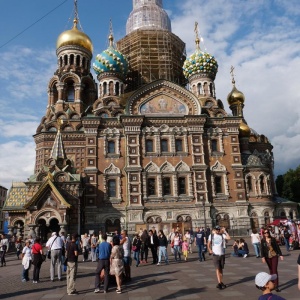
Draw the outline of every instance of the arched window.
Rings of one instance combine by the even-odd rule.
[[[161,152],[168,152],[168,140],[166,139],[162,139],[161,142]]]
[[[64,55],[64,65],[67,65],[68,63],[68,56],[66,55]]]
[[[87,58],[83,57],[82,61],[82,65],[85,69],[86,67],[86,59]]]
[[[110,179],[112,180],[108,180],[108,190],[107,188],[108,197],[116,197],[116,180],[114,179]]]
[[[223,193],[222,181],[222,177],[220,176],[215,176],[215,190],[217,194],[219,193]]]
[[[213,139],[212,141],[211,139],[211,151],[214,152],[218,151],[218,143],[217,139]]]
[[[148,196],[156,195],[156,182],[155,178],[148,178],[147,181],[147,188]]]
[[[74,65],[74,56],[72,53],[70,56],[70,65]]]
[[[175,142],[175,148],[176,152],[182,152],[183,151],[182,140],[183,139],[176,139]]]
[[[71,83],[68,83],[67,88],[67,102],[74,102],[75,98],[75,91],[74,87],[73,82],[69,82]]]
[[[171,193],[171,187],[170,178],[168,177],[164,177],[162,181],[163,193],[163,195],[170,195]]]
[[[153,140],[151,139],[147,139],[146,142],[146,152],[154,152],[153,147]]]
[[[115,94],[118,96],[120,93],[120,85],[118,81],[115,86]]]
[[[178,195],[186,194],[186,179],[185,177],[182,177],[178,178]]]
[[[265,185],[264,176],[260,176],[259,178],[259,182],[261,194],[262,193],[266,192],[265,191]]]
[[[113,141],[108,141],[108,151],[106,152],[111,153],[115,153],[115,142]]]
[[[107,84],[105,81],[103,84],[103,95],[106,95],[107,93]]]
[[[213,95],[213,91],[212,84],[211,82],[209,86],[210,95],[212,96]]]
[[[197,88],[198,95],[202,94],[202,88],[201,83],[198,83]]]
[[[253,192],[252,177],[250,176],[247,177],[247,182],[248,190],[249,192]]]

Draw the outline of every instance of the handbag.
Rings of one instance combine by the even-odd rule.
[[[137,246],[132,246],[132,251],[136,251],[137,250]]]

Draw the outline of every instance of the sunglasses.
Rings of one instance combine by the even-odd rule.
[[[269,234],[269,232],[264,232],[264,234]]]

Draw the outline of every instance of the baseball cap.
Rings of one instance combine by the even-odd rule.
[[[276,280],[278,275],[274,274],[271,275],[265,272],[261,272],[257,274],[255,278],[255,284],[259,287],[263,287],[270,281]]]
[[[217,225],[217,227],[216,225],[214,229],[219,230],[220,230],[220,226]]]

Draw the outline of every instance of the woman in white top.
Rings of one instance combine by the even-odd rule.
[[[31,262],[32,258],[31,255],[31,251],[30,240],[26,240],[25,242],[25,246],[22,251],[22,261],[23,269],[22,278],[22,282],[30,281],[29,280],[29,270],[31,266]]]
[[[256,229],[255,228],[252,230],[251,237],[251,241],[253,245],[255,251],[256,257],[257,258],[261,257],[260,256],[260,237]]]

